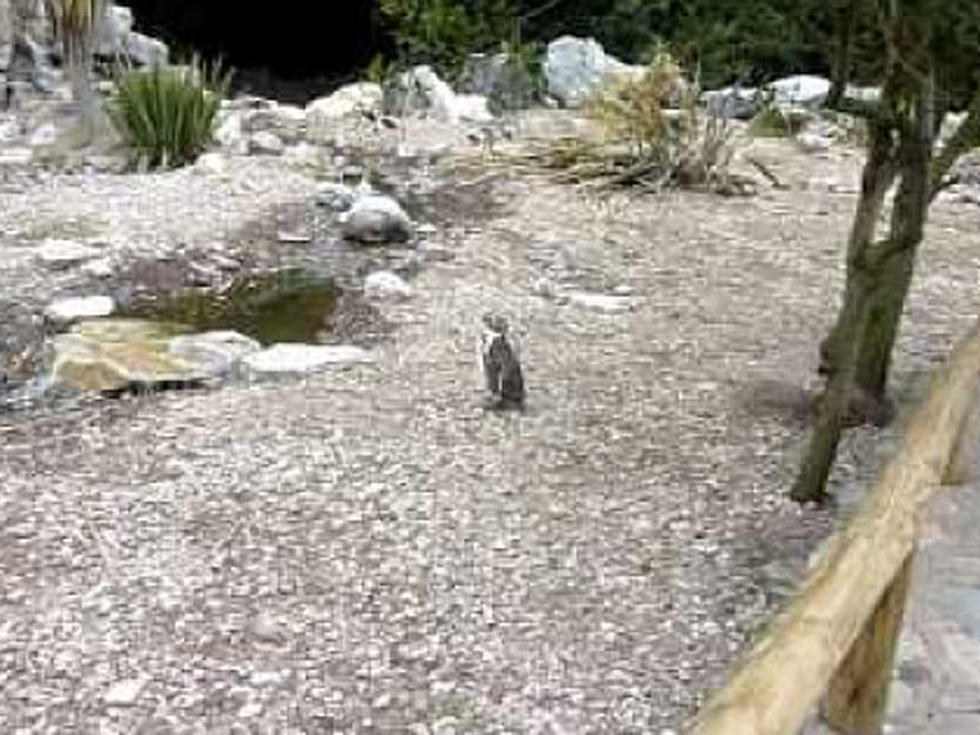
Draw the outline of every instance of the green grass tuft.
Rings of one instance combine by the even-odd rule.
[[[212,140],[219,104],[227,93],[231,72],[222,74],[218,63],[207,69],[194,57],[188,66],[158,66],[144,70],[118,70],[116,76],[117,90],[108,102],[107,111],[114,125],[134,152],[137,161],[149,168],[176,168],[193,161]]]

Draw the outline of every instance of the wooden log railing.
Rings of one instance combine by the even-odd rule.
[[[938,372],[929,396],[912,417],[897,455],[887,464],[865,504],[845,528],[830,539],[821,556],[786,609],[774,619],[723,688],[711,696],[688,731],[689,735],[792,735],[800,730],[824,696],[822,714],[828,726],[845,735],[873,735],[880,733],[917,539],[921,507],[940,485],[963,482],[968,448],[977,439],[977,394],[980,381],[980,323]]]

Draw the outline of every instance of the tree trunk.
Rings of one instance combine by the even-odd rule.
[[[826,485],[843,429],[854,376],[858,352],[868,320],[868,311],[874,299],[874,283],[861,274],[855,274],[846,293],[837,331],[840,348],[837,353],[839,367],[829,378],[824,397],[817,405],[817,412],[810,439],[798,474],[789,496],[798,503],[815,502],[821,504],[827,500]]]
[[[866,163],[863,170],[861,190],[849,238],[846,261],[847,269],[844,304],[853,296],[850,292],[856,282],[857,265],[863,253],[873,240],[885,197],[896,176],[895,154],[891,123],[883,115],[869,121],[870,133]],[[821,346],[821,363],[820,372],[831,378],[843,363],[841,351],[847,345],[842,333],[849,329],[846,320],[847,310],[842,308],[835,325]]]
[[[935,103],[931,67],[925,58],[917,66],[920,77],[916,79],[908,100],[910,108],[900,130],[899,160],[901,181],[893,205],[889,239],[882,254],[877,253],[882,247],[872,249],[871,256],[879,260],[875,267],[882,282],[870,315],[871,320],[858,353],[855,376],[856,384],[871,395],[884,400],[891,358],[905,301],[911,283],[917,250],[922,241],[931,193],[931,165],[934,134]]]
[[[798,502],[826,500],[826,483],[837,449],[853,386],[883,396],[889,361],[912,272],[916,249],[921,240],[931,189],[930,167],[933,132],[934,91],[929,43],[929,13],[912,3],[900,7],[895,3],[889,8],[895,15],[887,22],[889,63],[878,114],[872,121],[872,137],[862,180],[862,190],[848,246],[847,279],[843,308],[831,336],[825,342],[829,372],[827,387],[799,473],[790,494]],[[901,177],[890,222],[890,239],[874,243],[874,230],[885,193],[896,173],[895,162]],[[897,161],[893,145],[893,129],[898,131]],[[859,378],[871,384],[856,383]]]
[[[831,13],[833,32],[831,67],[831,83],[826,102],[827,107],[832,109],[837,107],[846,89],[852,65],[851,61],[857,26],[859,0],[835,0],[831,4]]]
[[[907,249],[895,255],[889,260],[881,277],[884,284],[869,312],[868,323],[855,368],[854,384],[883,405],[887,401],[886,395],[887,381],[893,348],[897,335],[906,296],[911,283],[914,265],[915,249]]]

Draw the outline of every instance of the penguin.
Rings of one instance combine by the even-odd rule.
[[[508,338],[508,323],[504,317],[488,313],[483,316],[483,330],[481,338],[481,353],[483,369],[489,396],[487,407],[503,409],[510,408],[523,408],[525,397],[525,388],[517,345]]]

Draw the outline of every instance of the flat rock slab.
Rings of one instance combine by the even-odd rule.
[[[109,706],[115,706],[119,707],[128,706],[134,706],[143,690],[149,682],[149,678],[144,676],[132,679],[122,680],[115,683],[107,690],[104,696],[104,703]]]
[[[88,319],[107,316],[111,314],[115,307],[113,299],[107,296],[88,296],[86,297],[70,297],[54,301],[46,308],[45,313],[48,318],[56,322],[66,323],[81,319]]]
[[[631,311],[633,307],[631,300],[625,296],[583,292],[569,292],[564,295],[570,304],[589,310],[605,313],[617,313]]]
[[[187,360],[204,365],[211,365],[216,374],[225,374],[232,370],[235,365],[248,355],[261,351],[262,345],[256,340],[231,330],[216,330],[197,334],[178,335],[169,340],[168,349],[170,353]]]
[[[33,157],[33,149],[29,147],[9,147],[0,152],[0,165],[28,165],[31,161]]]
[[[375,358],[367,350],[351,345],[316,345],[293,343],[278,343],[258,352],[245,356],[242,361],[247,368],[256,373],[265,374],[305,373],[329,366],[373,362]]]
[[[35,254],[40,261],[49,266],[66,266],[83,261],[92,259],[102,255],[102,250],[70,239],[48,238],[36,249]]]
[[[134,319],[99,319],[79,322],[67,333],[56,335],[52,340],[51,378],[53,382],[80,390],[111,391],[134,386],[155,386],[163,384],[186,384],[219,377],[227,373],[240,356],[259,349],[258,343],[237,333],[219,332],[194,335],[181,325]]]

